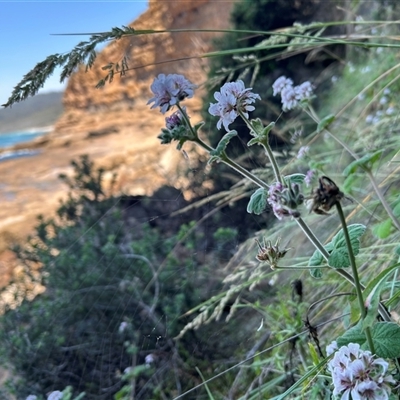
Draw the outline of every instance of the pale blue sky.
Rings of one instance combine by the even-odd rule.
[[[148,0],[120,1],[5,1],[0,1],[0,104],[4,104],[8,98],[13,88],[36,63],[42,61],[50,54],[67,52],[73,48],[79,41],[86,40],[86,36],[52,36],[53,33],[101,32],[130,23],[148,8]],[[56,90],[62,90],[62,86],[58,83],[59,79],[56,72],[44,87],[45,91]]]

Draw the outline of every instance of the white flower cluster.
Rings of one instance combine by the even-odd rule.
[[[333,394],[342,400],[380,400],[388,400],[391,392],[390,384],[395,383],[394,378],[387,372],[389,364],[381,358],[372,355],[370,351],[364,351],[360,349],[360,345],[352,343],[339,349],[335,341],[331,345],[327,346],[327,354],[329,355],[336,351],[334,357],[328,362],[328,369],[331,373],[334,387]]]
[[[48,395],[47,400],[60,400],[63,398],[63,394],[62,392],[57,390],[52,392]],[[27,396],[26,400],[37,400],[37,396],[35,395],[31,395]]]
[[[227,131],[229,131],[229,125],[237,118],[240,113],[248,118],[248,112],[252,111],[256,108],[251,105],[257,99],[261,99],[259,95],[251,92],[252,88],[245,88],[243,81],[239,80],[238,81],[226,83],[221,87],[220,92],[215,92],[214,97],[217,101],[217,103],[210,103],[209,110],[208,110],[211,115],[221,117],[217,124],[219,130],[222,124]]]
[[[272,86],[273,90],[273,95],[275,96],[279,94],[281,95],[282,107],[283,111],[288,111],[295,108],[302,101],[308,99],[312,96],[313,92],[313,85],[308,81],[304,82],[298,86],[293,86],[293,81],[285,76],[281,76],[276,80]]]
[[[371,124],[375,125],[382,121],[385,116],[391,116],[397,112],[396,108],[393,106],[395,103],[395,99],[392,99],[391,89],[387,88],[383,92],[383,96],[381,97],[377,106],[379,109],[375,113],[367,115],[366,120],[365,120],[367,124]]]
[[[182,75],[176,74],[171,74],[167,75],[163,74],[159,74],[157,78],[155,78],[150,88],[155,96],[150,99],[147,104],[154,102],[151,108],[160,107],[160,111],[164,114],[179,102],[185,98],[189,98],[193,97],[195,86]]]

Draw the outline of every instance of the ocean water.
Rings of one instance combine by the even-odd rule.
[[[48,132],[48,130],[41,130],[37,129],[39,130],[35,130],[16,132],[4,133],[0,133],[0,162],[3,161],[15,158],[31,156],[41,153],[39,150],[22,149],[13,151],[14,150],[6,150],[9,148],[17,144],[29,142],[42,135]]]
[[[28,142],[44,134],[46,132],[31,130],[33,131],[18,132],[4,133],[0,133],[0,148],[2,149],[10,147],[15,145],[19,143]]]

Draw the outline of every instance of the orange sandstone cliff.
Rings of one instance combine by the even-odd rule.
[[[187,166],[191,159],[184,158],[175,145],[161,146],[157,138],[165,118],[156,110],[151,110],[146,104],[150,96],[149,85],[159,73],[181,73],[198,85],[205,81],[208,61],[193,56],[212,50],[212,39],[218,34],[210,33],[184,32],[131,36],[109,44],[100,52],[92,69],[86,73],[83,67],[70,77],[63,100],[65,112],[57,122],[52,132],[35,142],[31,147],[40,149],[40,155],[0,162],[0,174],[2,181],[0,216],[0,252],[15,238],[24,238],[31,232],[39,213],[50,217],[67,191],[58,178],[59,173],[71,174],[70,160],[87,153],[98,164],[118,173],[118,185],[121,192],[133,194],[151,194],[156,188],[165,183],[181,184],[175,173],[179,165]],[[144,29],[227,29],[229,24],[229,15],[234,1],[212,0],[188,0],[182,1],[150,0],[149,9],[130,25],[137,30]],[[111,62],[120,62],[125,56],[130,69],[124,77],[115,76],[114,80],[99,90],[94,87],[106,73],[101,67]],[[198,121],[201,102],[198,96],[188,101],[187,106],[194,121]],[[6,253],[7,263],[0,257],[0,268],[3,278],[0,285],[8,279],[11,269],[10,254]]]

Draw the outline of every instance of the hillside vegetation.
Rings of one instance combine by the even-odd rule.
[[[184,201],[179,190],[167,186],[149,198],[113,194],[112,185],[104,186],[106,170],[97,169],[87,156],[73,162],[74,176],[60,176],[71,192],[54,217],[41,216],[34,236],[25,245],[16,247],[23,273],[3,292],[4,308],[0,338],[3,363],[15,372],[3,392],[3,398],[52,395],[64,399],[296,399],[399,399],[400,376],[399,271],[400,250],[399,141],[398,128],[400,79],[397,38],[399,31],[396,8],[379,1],[362,16],[363,2],[358,2],[349,15],[361,14],[349,24],[335,21],[285,27],[266,24],[263,18],[272,5],[288,5],[284,0],[237,3],[235,27],[250,27],[244,37],[252,42],[239,46],[235,35],[222,38],[221,60],[212,65],[209,81],[211,94],[206,97],[208,116],[204,125],[192,120],[183,103],[195,93],[195,84],[176,74],[157,76],[152,86],[154,112],[166,112],[166,124],[156,133],[163,144],[185,149],[189,141],[203,149],[207,156],[197,162],[184,153],[191,168],[181,172],[190,178],[196,198],[190,203]],[[117,35],[138,34],[125,26]],[[44,292],[32,300],[36,286],[45,288]],[[273,30],[261,35],[259,29]]]

